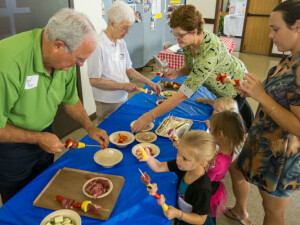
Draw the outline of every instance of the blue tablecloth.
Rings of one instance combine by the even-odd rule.
[[[0,224],[29,225],[39,224],[45,216],[54,210],[41,208],[33,206],[33,202],[59,169],[66,167],[89,171],[122,176],[125,178],[125,182],[109,220],[105,221],[87,217],[81,216],[83,224],[141,224],[145,225],[162,224],[171,224],[171,221],[165,218],[161,208],[153,197],[149,196],[145,186],[140,180],[140,174],[138,168],[148,173],[151,178],[151,183],[158,183],[158,193],[165,195],[167,204],[176,206],[176,190],[177,176],[173,173],[168,172],[160,173],[156,173],[151,171],[145,162],[139,162],[132,154],[130,149],[139,142],[135,141],[131,145],[121,150],[123,154],[123,160],[113,168],[107,169],[95,163],[92,157],[99,148],[91,147],[74,150],[69,150],[45,171],[32,181],[9,201],[0,208]],[[106,130],[109,135],[116,131],[130,131],[130,123],[143,114],[156,106],[157,97],[149,94],[142,93],[136,94],[114,113],[98,126]],[[199,120],[203,120],[208,119],[212,111],[212,107],[205,104],[195,102],[195,97],[205,97],[214,100],[215,96],[209,92],[206,88],[200,87],[198,91],[189,99],[182,103],[168,114],[156,119],[153,131],[158,127],[160,122],[169,114],[180,117]],[[164,161],[175,159],[177,152],[168,138],[158,137],[154,144],[158,145],[161,153],[157,156],[157,160]],[[191,129],[206,129],[204,123],[194,121]],[[80,142],[88,144],[98,144],[86,135]],[[185,76],[176,80],[178,82],[184,82]],[[152,81],[156,82],[161,78],[157,77]],[[112,143],[108,147],[117,148]]]

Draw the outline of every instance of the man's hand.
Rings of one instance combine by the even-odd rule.
[[[100,129],[94,126],[95,127],[92,127],[87,130],[89,137],[93,139],[99,143],[100,145],[104,144],[106,149],[107,145],[108,147],[109,142],[109,138],[106,131],[102,129]]]
[[[51,133],[45,132],[41,132],[40,135],[40,137],[37,144],[45,151],[49,153],[55,154],[58,153],[62,152],[62,148],[64,147],[64,144],[62,144],[57,136]]]

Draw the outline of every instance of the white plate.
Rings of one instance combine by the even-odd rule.
[[[130,144],[135,140],[135,136],[130,132],[126,131],[119,131],[112,133],[109,137],[109,141],[115,145],[120,148],[124,148],[128,146]],[[116,142],[120,139],[119,133],[123,134],[123,135],[127,136],[127,139],[124,140],[124,143],[120,143]]]
[[[147,128],[141,131],[149,131],[153,129],[154,128],[154,124],[155,123],[151,122],[148,128]],[[130,126],[131,128],[136,120],[132,122],[131,122]]]
[[[123,153],[120,151],[116,149],[112,148],[105,148],[107,149],[97,151],[94,155],[94,161],[100,165],[106,168],[110,168],[117,164],[118,163],[123,159]]]
[[[57,210],[53,212],[48,215],[41,221],[40,225],[44,225],[49,221],[55,217],[60,216],[67,217],[71,219],[75,225],[81,225],[81,218],[78,213],[69,209],[60,209],[62,210]]]
[[[82,188],[82,190],[84,194],[85,195],[90,198],[96,199],[91,195],[89,194],[85,191],[85,187],[92,181],[96,179],[100,179],[107,180],[109,183],[109,190],[105,193],[97,197],[97,199],[100,198],[102,198],[106,196],[111,192],[113,188],[113,184],[112,184],[111,180],[107,179],[109,178],[101,177],[97,177],[93,178],[85,182]]]
[[[163,91],[161,94],[161,96],[165,98],[169,98],[173,96],[176,92],[174,91]]]
[[[147,142],[149,143],[153,142],[157,139],[157,135],[155,133],[147,131],[143,132],[140,132],[135,135],[136,140],[139,142]]]
[[[132,153],[136,158],[136,152],[139,147],[144,147],[142,148],[150,147],[152,149],[153,157],[155,157],[159,155],[160,153],[160,149],[157,145],[150,143],[144,142],[139,144],[138,144],[133,147],[132,149]]]

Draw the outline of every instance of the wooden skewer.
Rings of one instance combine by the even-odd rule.
[[[100,147],[102,146],[100,145],[89,145],[85,144],[85,146]]]
[[[102,211],[109,211],[107,212],[111,211],[109,209],[105,209],[101,208]]]
[[[145,185],[150,189],[152,189],[152,186],[150,182],[148,185]],[[143,177],[145,178],[145,177],[144,173],[139,169],[141,168],[138,168]]]
[[[138,168],[143,177],[145,178],[144,174],[143,173],[140,169],[141,168]]]
[[[203,121],[192,119],[193,121],[204,122],[206,121]]]

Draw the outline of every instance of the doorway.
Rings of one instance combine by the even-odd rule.
[[[270,55],[272,48],[272,41],[269,37],[270,30],[269,23],[269,18],[272,11],[281,1],[279,0],[270,0],[266,1],[256,0],[248,0],[246,11],[246,15],[244,24],[244,28],[242,38],[241,48],[241,52],[248,53],[253,53],[266,55]]]

